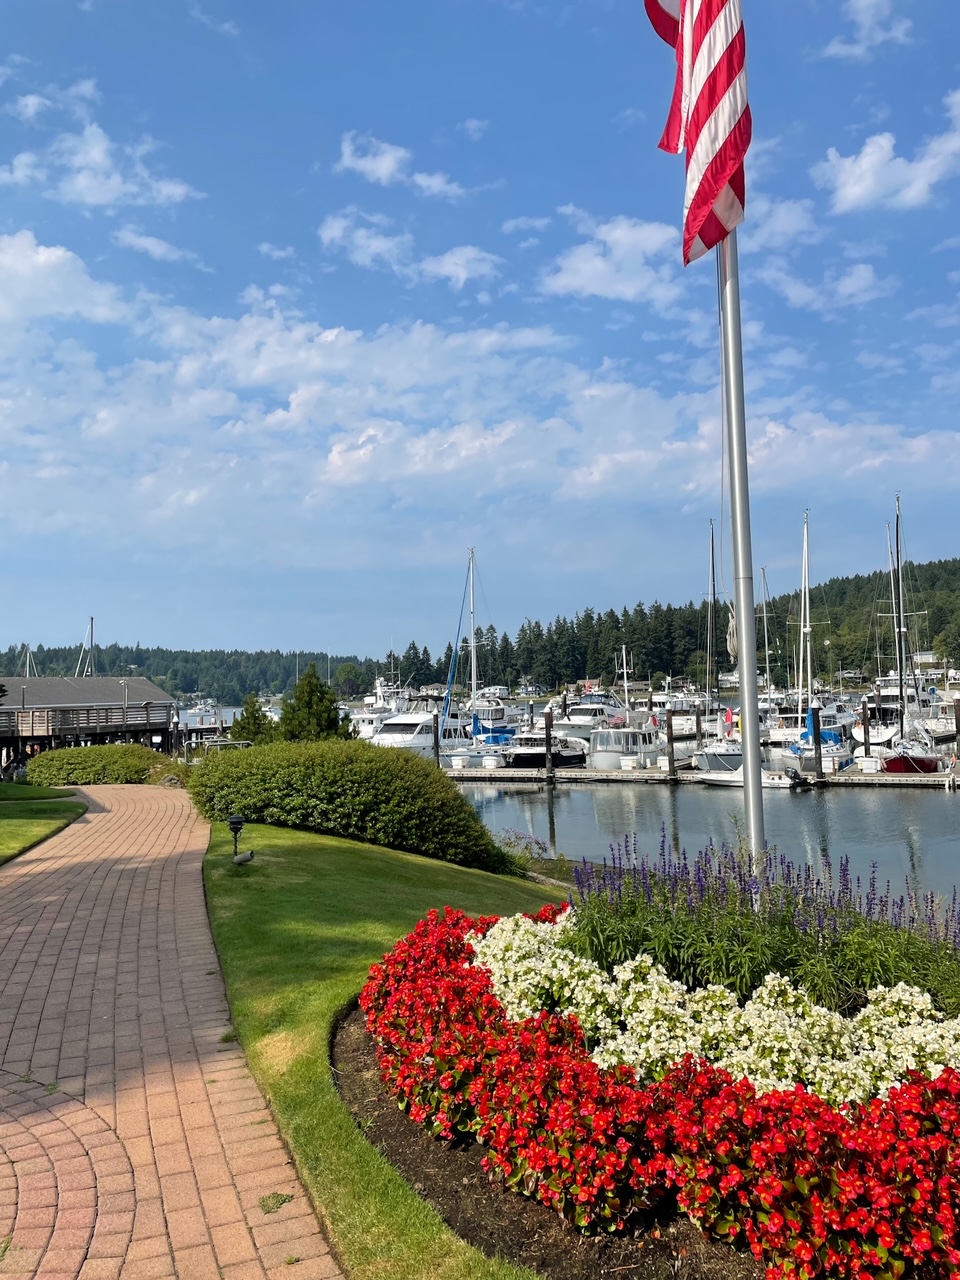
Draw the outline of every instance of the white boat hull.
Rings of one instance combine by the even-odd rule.
[[[761,769],[761,787],[766,790],[791,790],[802,789],[810,784],[796,772]],[[744,787],[743,768],[734,770],[704,771],[698,770],[694,776],[700,781],[709,785],[727,787]]]

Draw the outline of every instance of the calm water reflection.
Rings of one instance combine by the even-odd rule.
[[[889,879],[898,893],[908,878],[919,888],[947,895],[960,880],[960,795],[931,789],[823,788],[804,793],[772,792],[763,795],[766,840],[795,860],[816,862],[824,851],[836,862],[846,853],[854,875],[869,877],[871,864],[876,861],[881,884]],[[635,785],[557,786],[552,801],[546,788],[463,783],[461,788],[492,832],[516,828],[539,837],[570,858],[600,860],[609,855],[611,845],[636,832],[640,850],[657,851],[663,832],[675,848],[695,852],[710,841],[736,841],[738,824],[742,825],[742,795],[697,786]]]

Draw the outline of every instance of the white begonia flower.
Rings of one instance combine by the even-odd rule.
[[[659,1078],[688,1053],[704,1059],[738,1077],[747,1076],[758,1090],[789,1089],[799,1081],[834,1105],[886,1095],[914,1069],[934,1078],[948,1065],[960,1065],[960,1019],[945,1020],[926,993],[905,984],[870,990],[866,1007],[850,1019],[814,1004],[805,991],[780,975],[771,974],[741,1007],[733,993],[717,984],[690,992],[645,954],[616,967],[611,976],[568,948],[575,914],[570,909],[553,925],[518,916],[503,918],[483,937],[471,938],[476,962],[489,970],[495,993],[511,1019],[531,1018],[544,1009],[578,1017],[594,1061],[603,1067],[630,1064],[643,1082]]]

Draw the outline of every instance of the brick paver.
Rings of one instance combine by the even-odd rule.
[[[229,1009],[205,910],[201,865],[209,833],[183,792],[158,787],[87,788],[88,812],[77,823],[0,870],[0,1275],[62,1280],[247,1280],[337,1280],[341,1275],[239,1047],[229,1040]],[[292,1197],[272,1213],[264,1212],[259,1199],[276,1194]]]

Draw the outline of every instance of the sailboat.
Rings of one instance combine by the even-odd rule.
[[[896,774],[928,774],[937,772],[942,764],[932,737],[917,713],[921,706],[921,689],[911,660],[903,581],[902,534],[900,499],[899,493],[896,497],[896,517],[894,542],[891,547],[888,527],[888,550],[890,562],[896,666],[896,720],[893,732],[881,722],[884,682],[882,677],[878,681],[875,710],[877,714],[876,733],[884,737],[882,744],[873,749],[875,726],[870,724],[871,754],[879,758],[881,772]],[[866,756],[866,746],[857,751],[858,756]],[[865,742],[861,725],[858,737]],[[914,713],[913,717],[906,716],[908,708]],[[888,689],[892,678],[887,677],[886,685]]]
[[[735,716],[731,707],[721,711],[719,697],[719,660],[716,641],[716,614],[717,610],[714,523],[710,520],[710,547],[706,666],[706,707],[708,724],[715,709],[716,711],[715,731],[694,755],[694,765],[699,774],[727,772],[738,775],[742,786],[743,747],[738,735],[734,737]]]
[[[798,691],[796,737],[780,755],[782,760],[797,768],[803,773],[815,772],[818,748],[814,731],[814,714],[815,698],[812,661],[812,630],[810,602],[809,512],[804,513],[800,629],[801,650],[798,659]],[[823,772],[837,773],[853,764],[853,753],[836,718],[836,711],[831,711],[830,716],[833,723],[828,727],[824,722],[826,715],[820,715],[819,752]]]

